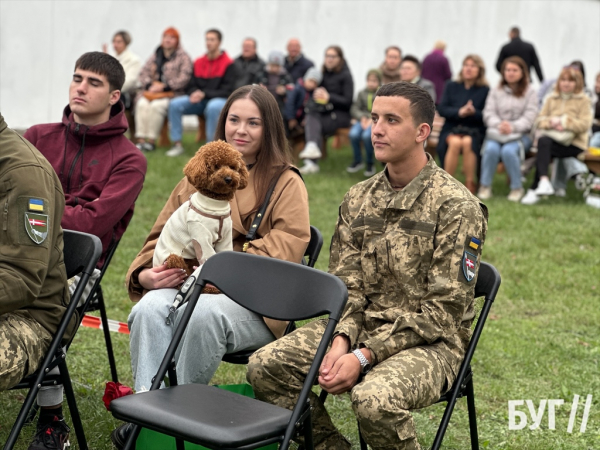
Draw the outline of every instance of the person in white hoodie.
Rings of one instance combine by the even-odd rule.
[[[127,109],[131,109],[133,99],[138,86],[138,78],[142,65],[140,57],[134,53],[128,48],[131,42],[131,35],[126,31],[121,30],[114,34],[112,42],[115,53],[115,58],[120,62],[124,69],[125,73],[125,81],[121,93],[121,98]],[[107,54],[107,45],[103,44],[103,51]]]

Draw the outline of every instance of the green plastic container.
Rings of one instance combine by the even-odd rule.
[[[142,429],[136,443],[136,450],[176,450],[176,445],[175,438],[150,430],[143,428]],[[239,384],[237,385],[217,385],[216,387],[240,394],[249,397],[254,398],[254,394],[252,388],[249,384]],[[204,447],[196,444],[185,442],[185,450],[209,450]],[[266,450],[277,450],[278,444],[277,443],[260,448]]]

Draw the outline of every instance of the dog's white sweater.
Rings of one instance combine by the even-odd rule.
[[[166,223],[158,239],[153,258],[153,267],[161,266],[171,253],[187,259],[197,258],[201,266],[208,258],[217,252],[232,250],[232,229],[231,210],[228,200],[214,200],[196,192],[172,214]]]

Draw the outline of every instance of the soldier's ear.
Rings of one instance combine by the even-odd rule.
[[[417,127],[416,142],[421,143],[425,142],[429,136],[431,132],[431,126],[426,123],[422,123]]]

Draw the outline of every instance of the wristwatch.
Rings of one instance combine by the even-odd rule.
[[[363,354],[360,349],[355,349],[352,353],[357,357],[360,363],[361,367],[361,372],[363,375],[370,371],[372,367],[372,366],[367,359]]]

